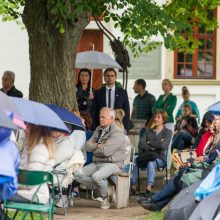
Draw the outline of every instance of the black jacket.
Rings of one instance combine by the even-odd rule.
[[[15,86],[13,85],[10,90],[6,93],[7,95],[13,97],[17,97],[22,98],[23,97],[23,93],[15,88]],[[4,92],[2,87],[0,90]]]
[[[127,91],[122,88],[120,88],[116,86],[115,89],[115,98],[114,109],[123,109],[125,113],[125,118],[124,116],[123,122],[124,126],[127,131],[129,130],[130,111],[130,109]],[[100,111],[103,107],[107,107],[106,102],[106,87],[102,87],[102,88],[96,91],[93,102],[92,107],[92,114],[93,124],[92,129],[95,130],[95,129],[99,124],[99,115]]]
[[[90,92],[90,88],[88,88],[84,91],[83,91],[81,86],[77,86],[76,96],[79,110],[81,113],[81,111],[85,111],[91,113],[91,110],[93,99],[89,99]],[[94,89],[93,89],[92,88],[93,96],[95,91]]]

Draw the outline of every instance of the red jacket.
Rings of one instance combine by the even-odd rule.
[[[200,141],[196,149],[197,158],[198,157],[203,155],[204,146],[205,147],[208,140],[213,134],[209,131],[206,131],[202,136]]]

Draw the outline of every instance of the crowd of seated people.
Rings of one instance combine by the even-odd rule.
[[[70,123],[68,126],[71,130],[70,134],[66,134],[59,131],[40,126],[28,124],[27,128],[21,156],[20,168],[34,170],[57,171],[64,170],[68,173],[61,177],[63,198],[55,202],[58,207],[68,207],[68,194],[73,192],[76,198],[80,196],[79,186],[81,184],[96,192],[97,196],[101,198],[101,208],[106,209],[110,208],[110,201],[108,195],[108,178],[115,173],[127,170],[124,165],[127,152],[131,143],[129,139],[129,128],[127,119],[129,116],[130,109],[125,109],[127,105],[127,101],[117,100],[118,96],[127,98],[127,92],[121,88],[117,90],[115,81],[117,76],[113,69],[105,71],[106,86],[97,92],[91,87],[91,72],[87,69],[82,69],[79,74],[76,94],[79,110],[79,112],[75,112],[82,120],[85,126],[85,130],[72,129]],[[177,102],[177,97],[171,93],[173,86],[170,80],[164,79],[162,83],[162,87],[164,94],[159,97],[152,109],[152,117],[150,121],[142,131],[141,137],[138,146],[139,151],[136,156],[134,162],[134,167],[131,178],[131,189],[135,194],[139,168],[146,168],[147,174],[147,178],[144,197],[138,198],[138,202],[146,209],[153,210],[161,210],[173,197],[178,192],[185,186],[181,181],[181,179],[186,170],[192,167],[196,167],[198,163],[206,163],[210,164],[214,163],[217,156],[216,151],[219,147],[220,128],[218,117],[214,119],[213,113],[208,112],[204,115],[200,128],[199,123],[200,117],[197,105],[189,99],[190,94],[187,88],[183,86],[182,93],[184,101],[179,108],[176,116],[175,133],[165,127],[165,123],[174,123],[173,113]],[[192,148],[196,150],[197,160],[191,164],[188,164],[180,170],[162,191],[153,195],[152,189],[154,184],[156,171],[158,167],[165,168],[166,160],[166,152],[172,138],[172,149],[183,150],[183,149]],[[17,193],[9,200],[14,201],[27,202],[31,195],[32,191],[30,190],[19,189]],[[39,195],[40,203],[47,203],[49,196],[49,191],[47,187],[43,187]],[[98,96],[105,106],[94,113],[94,99],[97,103]],[[99,116],[99,124],[96,120],[97,127],[94,131],[93,124],[94,114]],[[118,102],[117,104],[123,108],[116,109],[114,102]],[[74,164],[80,165],[74,170]]]
[[[204,151],[203,155],[197,157],[196,161],[192,163],[188,163],[183,167],[179,171],[169,182],[161,191],[151,196],[145,197],[139,197],[137,200],[142,207],[148,210],[154,211],[158,211],[162,209],[180,190],[207,176],[211,169],[205,169],[209,166],[212,165],[219,161],[218,154],[219,149],[220,151],[220,125],[218,117],[213,121],[210,131],[214,133],[212,140],[206,147]],[[206,175],[201,175],[204,170],[206,171]],[[194,175],[194,178],[186,178],[191,175]],[[198,171],[199,173],[200,175],[198,175]]]

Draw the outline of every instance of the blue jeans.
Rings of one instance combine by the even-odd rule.
[[[175,186],[174,181],[173,181],[176,176],[171,179],[170,179],[168,183],[161,191],[157,193],[152,196],[153,201],[157,203],[158,207],[161,209],[170,202],[175,195],[175,194],[179,192],[179,189]]]
[[[157,166],[158,164],[159,168],[161,168],[165,166],[165,162],[162,160],[157,158],[156,160],[147,162],[144,167],[143,165],[141,168],[147,168],[147,180],[146,184],[151,185],[155,184],[154,183],[154,181],[156,173],[155,168],[156,170]],[[138,184],[137,183],[138,176],[138,172],[137,157],[139,156],[136,156],[135,160],[134,169],[133,167],[133,172],[131,180],[131,184],[134,185]]]
[[[173,138],[172,145],[172,149],[175,149],[182,150],[187,147],[191,145],[192,137],[186,130],[182,130]]]

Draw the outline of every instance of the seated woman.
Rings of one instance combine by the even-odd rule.
[[[155,114],[154,115],[154,121],[155,127],[153,128],[147,128],[139,143],[139,154],[135,160],[135,164],[131,181],[132,185],[132,190],[134,191],[136,190],[136,186],[138,175],[138,168],[141,167],[147,167],[147,176],[146,193],[150,193],[152,189],[152,187],[154,183],[155,173],[155,168],[158,166],[163,168],[166,162],[166,153],[165,153],[169,145],[172,135],[172,131],[168,129],[164,126],[167,120],[167,113],[163,110],[156,110]]]
[[[196,149],[197,148],[200,141],[202,137],[205,132],[209,131],[210,127],[211,126],[214,119],[214,116],[212,112],[208,111],[204,114],[202,121],[201,126],[200,126],[198,134],[193,145],[192,146],[193,149]]]
[[[193,175],[194,172],[195,174],[195,169],[199,169],[197,170],[201,172],[199,176],[196,172],[197,178],[194,178],[194,182],[192,180],[191,185],[195,182],[201,180],[199,179],[205,178],[205,175],[201,175],[203,171],[206,171],[206,176],[208,171],[210,170],[206,168],[211,164],[215,164],[216,161],[218,156],[218,150],[220,150],[220,124],[218,121],[216,127],[217,125],[216,133],[212,146],[209,147],[206,151],[205,155],[203,156],[198,157],[196,161],[191,164],[189,162],[187,166],[180,170],[178,174],[172,178],[164,188],[159,192],[149,197],[141,197],[137,199],[138,203],[144,208],[148,210],[154,211],[158,211],[160,210],[171,201],[174,196],[183,188],[189,186],[184,182],[183,178],[183,174],[187,176],[188,175]],[[193,168],[192,172],[189,172],[191,167],[192,168]],[[187,179],[193,179],[191,178],[184,178]]]
[[[64,207],[62,206],[68,207],[68,199],[67,197],[69,185],[73,183],[73,177],[72,173],[77,169],[83,168],[82,167],[85,161],[82,153],[80,150],[74,149],[74,145],[68,135],[67,137],[63,132],[56,131],[52,131],[52,136],[55,142],[56,156],[56,160],[54,170],[58,172],[58,176],[59,180],[62,184],[63,188],[62,191],[63,197],[62,199],[61,197],[59,201],[57,201],[56,206],[60,207]],[[77,196],[78,194],[78,189],[74,189],[77,191]]]
[[[55,150],[53,140],[51,134],[50,129],[46,127],[33,125],[34,124],[28,124],[26,130],[26,145],[25,145],[20,158],[20,164],[19,169],[33,170],[44,171],[49,171],[53,170],[53,167],[55,163]],[[14,196],[10,198],[10,201],[25,203],[30,203],[33,196],[38,187],[39,186],[35,186],[30,188],[26,188],[18,187],[20,188]],[[50,196],[49,191],[47,184],[43,184],[40,188],[36,195],[39,199],[39,203],[46,204],[49,200]]]
[[[214,120],[210,127],[208,131],[207,131],[203,134],[197,147],[196,150],[197,157],[199,157],[205,155],[206,150],[211,146],[212,146],[216,133],[215,126],[216,128],[216,123]]]
[[[198,133],[198,125],[197,121],[195,117],[188,114],[185,112],[191,112],[191,108],[190,105],[186,104],[184,104],[182,109],[183,115],[177,122],[178,127],[179,131],[176,131],[176,133],[173,139],[172,145],[172,149],[175,149],[182,150],[189,147],[193,144]]]
[[[184,104],[182,107],[182,112],[181,114],[176,121],[174,132],[174,135],[176,135],[183,129],[184,129],[187,122],[187,120],[192,114],[192,110],[190,105],[188,104]]]
[[[71,135],[70,133],[69,137],[73,145],[74,149],[74,150],[78,150],[82,151],[83,154],[86,160],[86,152],[85,148],[86,138],[86,131],[84,130],[74,130],[74,129],[73,125],[72,128],[70,128],[71,132]],[[75,114],[83,121],[79,111],[73,111],[74,115]],[[69,127],[71,127],[71,125],[69,124],[70,126]]]
[[[182,95],[183,101],[179,107],[175,117],[175,118],[177,121],[180,116],[181,118],[181,113],[183,105],[185,104],[189,104],[190,105],[192,110],[192,114],[198,119],[198,123],[200,123],[200,114],[197,106],[196,103],[190,100],[190,93],[187,87],[185,86],[183,86],[182,89]]]

